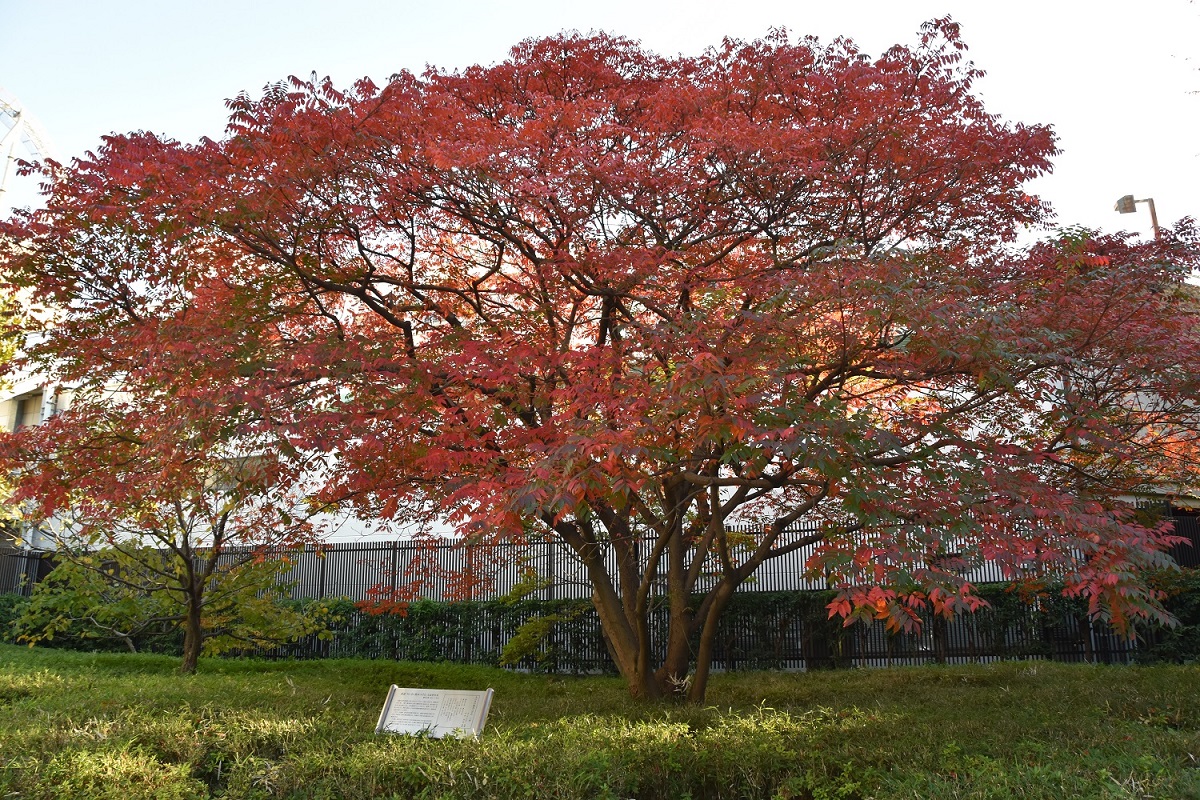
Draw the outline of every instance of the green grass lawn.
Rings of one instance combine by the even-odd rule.
[[[178,677],[175,658],[82,653],[0,646],[0,798],[202,798],[206,797],[587,798],[1200,798],[1200,666],[1116,668],[1033,662],[792,674],[746,672],[715,677],[708,707],[648,705],[630,702],[619,680],[515,674],[489,668],[368,661],[270,662],[207,659],[196,676]],[[478,741],[429,740],[372,733],[388,686],[496,689],[487,729]]]

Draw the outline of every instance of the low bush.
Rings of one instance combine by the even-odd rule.
[[[1156,579],[1157,586],[1166,593],[1165,607],[1179,623],[1171,627],[1156,626],[1142,629],[1143,646],[1139,648],[1136,658],[1140,663],[1192,663],[1200,661],[1200,569],[1186,569],[1161,573]]]
[[[306,605],[321,605],[331,634],[323,639],[311,636],[272,651],[273,655],[300,658],[326,657],[347,658],[380,658],[424,662],[450,661],[469,664],[500,665],[504,647],[527,623],[551,616],[555,620],[515,665],[535,671],[577,674],[612,670],[592,604],[585,600],[548,600],[524,599],[516,600],[442,602],[423,600],[375,613],[347,600],[307,601]]]
[[[1073,661],[1126,661],[1132,645],[1102,625],[1089,623],[1083,603],[1049,589],[1033,599],[996,584],[978,589],[990,606],[981,612],[948,621],[930,617],[919,632],[890,634],[882,626],[844,625],[827,611],[833,592],[743,592],[735,595],[724,615],[716,646],[716,663],[724,669],[846,668],[866,663],[913,664],[1001,658],[1037,657]],[[297,658],[342,657],[485,664],[511,664],[530,671],[576,674],[614,671],[593,606],[586,600],[521,600],[438,602],[425,600],[373,610],[344,600],[318,601],[331,630],[325,638],[310,637],[272,651],[273,655]],[[666,628],[662,612],[652,618],[654,635]]]
[[[745,592],[736,594],[725,614],[717,644],[717,664],[727,670],[847,668],[865,663],[907,664],[1032,657],[1071,661],[1178,663],[1200,660],[1200,571],[1188,570],[1160,574],[1155,580],[1167,594],[1167,608],[1180,620],[1178,627],[1142,627],[1134,644],[1099,623],[1089,623],[1083,603],[1049,587],[1033,598],[1001,585],[984,585],[977,589],[989,605],[984,611],[949,621],[929,617],[920,632],[893,634],[878,626],[855,625],[848,628],[827,615],[831,592]],[[370,610],[344,599],[285,601],[294,611],[320,621],[327,630],[263,652],[272,657],[309,658],[360,658],[514,666],[529,671],[565,674],[613,673],[613,669],[594,609],[588,600],[545,600],[526,598],[483,601],[440,602],[427,600]],[[121,649],[123,645],[68,628],[60,632],[50,644],[70,649]],[[29,600],[18,595],[0,595],[0,639],[13,642],[12,623],[28,608]],[[182,639],[176,630],[163,635],[138,637],[138,651],[179,654]]]
[[[30,598],[14,593],[2,593],[0,597],[0,642],[11,643],[16,642],[16,635],[14,624],[28,606]]]

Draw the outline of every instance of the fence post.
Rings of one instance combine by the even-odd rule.
[[[399,542],[394,540],[391,544],[391,557],[390,580],[390,586],[391,598],[394,600],[397,583]]]
[[[24,579],[22,582],[21,593],[25,596],[30,596],[34,585],[39,581],[40,575],[40,563],[42,556],[41,552],[26,548],[23,554],[23,565]]]

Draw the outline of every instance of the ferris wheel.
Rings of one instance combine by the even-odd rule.
[[[44,159],[53,157],[53,150],[48,138],[38,122],[27,110],[23,108],[17,99],[0,87],[0,208],[4,207],[4,197],[11,178],[16,172],[16,160],[23,158]]]

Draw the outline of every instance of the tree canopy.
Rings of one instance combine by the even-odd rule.
[[[1023,187],[1050,169],[1056,143],[1049,127],[1006,122],[983,108],[956,24],[944,19],[925,25],[916,44],[869,58],[847,39],[728,41],[697,56],[660,57],[621,37],[564,35],[521,43],[497,66],[396,75],[383,87],[364,79],[345,91],[314,76],[234,99],[225,137],[185,145],[146,132],[112,137],[55,179],[45,209],[9,221],[3,232],[28,244],[5,269],[56,313],[53,334],[31,352],[63,380],[97,388],[114,375],[149,388],[162,418],[223,416],[238,436],[290,459],[326,454],[319,500],[394,520],[450,519],[469,541],[559,536],[584,564],[613,658],[635,694],[656,697],[689,683],[691,699],[703,699],[717,621],[732,592],[768,559],[815,545],[808,567],[845,587],[830,612],[912,627],[922,607],[950,615],[978,606],[965,572],[986,558],[1017,578],[1056,574],[1114,620],[1157,612],[1139,571],[1165,562],[1166,527],[1140,525],[1120,501],[1155,484],[1177,490],[1193,481],[1199,341],[1184,278],[1197,262],[1197,234],[1185,220],[1156,244],[1074,231],[1025,251],[1013,244],[1020,229],[1047,223],[1051,210]],[[649,608],[660,601],[670,610],[665,642],[652,642]],[[730,534],[731,522],[754,522],[758,534]]]

